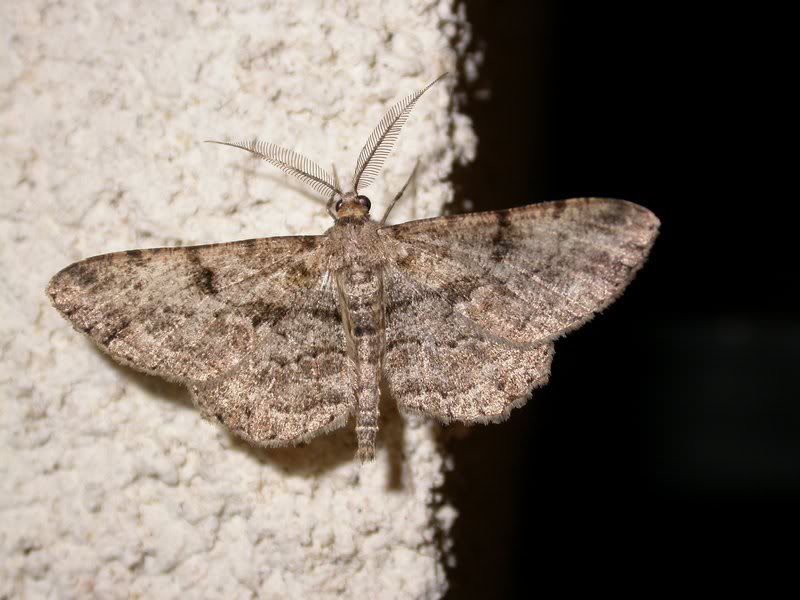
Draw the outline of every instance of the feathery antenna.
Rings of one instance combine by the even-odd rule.
[[[271,143],[255,139],[248,142],[227,142],[211,140],[206,140],[206,142],[234,147],[248,151],[302,181],[321,194],[334,194],[343,195],[333,176],[317,164],[299,153],[283,148]]]
[[[401,129],[407,120],[411,110],[417,101],[424,93],[449,73],[444,73],[424,88],[406,97],[393,106],[386,114],[371,134],[361,151],[358,160],[353,179],[353,189],[358,194],[359,187],[366,188],[372,183],[379,172],[392,149],[397,139]]]

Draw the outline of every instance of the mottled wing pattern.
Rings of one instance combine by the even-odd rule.
[[[353,405],[346,366],[346,347],[334,291],[327,279],[325,237],[304,236],[250,240],[204,246],[130,251],[99,256],[73,264],[54,276],[47,289],[55,307],[76,327],[119,361],[144,371],[188,384],[203,415],[214,416],[252,441],[267,444],[310,437],[317,426],[329,429],[344,422]],[[241,415],[230,411],[234,405],[241,408]],[[242,386],[253,386],[244,393]],[[282,414],[295,415],[284,420]]]
[[[302,296],[296,294],[287,305],[270,311],[268,326],[259,329],[255,346],[233,371],[220,378],[189,385],[194,398],[204,417],[217,419],[243,438],[262,445],[275,446],[301,442],[323,432],[342,426],[355,409],[355,400],[344,335],[332,276],[325,284],[303,289]]]
[[[457,311],[444,294],[417,281],[396,267],[387,267],[384,277],[386,292],[386,346],[384,360],[384,377],[401,411],[428,415],[443,421],[487,422],[505,419],[511,409],[524,403],[533,389],[545,384],[549,375],[552,352],[552,344],[543,344],[533,348],[516,346],[489,335]]]
[[[474,213],[410,222],[383,229],[381,233],[398,242],[400,255],[397,266],[404,276],[443,298],[458,312],[490,334],[517,344],[537,345],[551,340],[582,324],[613,301],[622,291],[643,263],[656,236],[660,221],[647,209],[626,201],[602,199],[574,199],[488,213]]]

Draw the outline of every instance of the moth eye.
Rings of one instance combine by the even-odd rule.
[[[344,200],[340,199],[336,202],[335,209],[338,212],[340,209],[343,203],[343,201]]]
[[[368,210],[371,208],[371,203],[368,197],[362,195],[358,195],[360,196],[357,196],[357,201]]]

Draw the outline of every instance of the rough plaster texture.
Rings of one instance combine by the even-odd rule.
[[[201,139],[257,136],[298,150],[348,176],[361,146],[389,104],[454,66],[469,33],[463,17],[448,0],[287,2],[28,1],[0,4],[0,131],[0,270],[0,597],[297,598],[434,598],[447,588],[442,566],[454,510],[436,494],[446,467],[431,424],[401,420],[386,410],[377,461],[362,468],[354,459],[353,430],[344,429],[298,449],[254,450],[198,416],[185,390],[116,365],[69,327],[48,304],[43,291],[49,277],[68,263],[91,255],[129,248],[204,243],[262,236],[321,232],[331,224],[322,205],[301,185],[241,152],[201,143]],[[446,179],[454,162],[469,160],[475,148],[469,120],[455,111],[450,99],[452,80],[430,91],[417,106],[380,180],[369,190],[377,214],[420,158],[416,190],[392,213],[395,221],[437,215],[453,192]]]

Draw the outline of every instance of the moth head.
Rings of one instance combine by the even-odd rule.
[[[368,215],[371,207],[371,203],[368,197],[357,193],[354,190],[343,195],[336,201],[335,206],[336,218],[359,216],[364,216]]]

